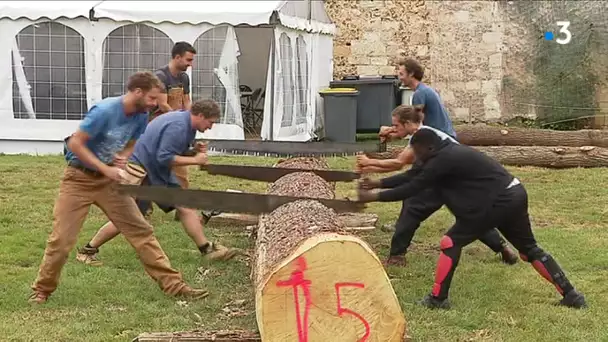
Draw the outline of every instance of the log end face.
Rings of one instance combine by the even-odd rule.
[[[396,295],[382,265],[371,249],[358,238],[336,234],[319,234],[304,241],[285,262],[279,265],[256,290],[256,310],[259,330],[263,341],[298,341],[305,334],[309,341],[358,341],[368,333],[369,341],[402,341],[405,332],[406,322]]]

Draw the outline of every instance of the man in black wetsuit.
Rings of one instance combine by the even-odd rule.
[[[446,205],[456,218],[455,224],[449,229],[440,242],[441,253],[436,268],[434,285],[431,292],[419,303],[430,308],[449,308],[448,294],[451,281],[459,260],[462,248],[474,241],[495,226],[519,252],[522,259],[530,263],[538,273],[554,285],[563,297],[559,304],[570,307],[579,308],[586,307],[585,297],[575,289],[553,257],[538,246],[532,231],[528,211],[528,199],[526,190],[517,178],[513,176],[498,162],[473,148],[443,140],[431,130],[418,130],[410,141],[416,157],[421,163],[404,173],[379,180],[364,179],[360,185],[359,201],[364,202],[380,201],[385,202],[403,200],[431,187],[435,187]],[[369,191],[374,188],[390,188],[376,193]]]

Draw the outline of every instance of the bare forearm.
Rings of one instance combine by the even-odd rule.
[[[108,166],[96,157],[94,153],[93,153],[83,144],[77,141],[71,139],[68,143],[69,149],[77,156],[79,160],[88,165],[103,173]]]
[[[194,157],[180,156],[175,156],[171,164],[173,166],[182,166],[197,165],[196,159]]]
[[[404,165],[400,160],[396,159],[370,159],[369,162],[369,166],[371,166],[379,168],[384,170],[388,170],[385,172],[396,171],[397,171],[401,169]]]
[[[387,173],[395,171],[397,171],[391,168],[385,168],[377,166],[366,166],[361,169],[362,173]]]

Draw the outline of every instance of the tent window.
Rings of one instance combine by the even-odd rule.
[[[54,22],[42,22],[28,26],[18,33],[12,51],[13,100],[14,118],[23,119],[81,120],[87,109],[84,54],[84,39],[78,32],[62,24]]]
[[[173,46],[173,42],[166,34],[159,30],[144,24],[129,24],[118,28],[111,32],[106,38],[103,45],[103,65],[102,96],[105,97],[122,95],[126,89],[126,83],[130,75],[138,71],[147,70],[153,71],[167,64],[171,58],[171,50]]]
[[[218,103],[221,109],[221,117],[220,122],[225,123],[236,123],[236,115],[232,109],[226,111],[227,104],[226,97],[226,90],[214,70],[220,67],[221,58],[228,31],[228,27],[224,25],[215,27],[205,32],[196,39],[194,46],[197,52],[192,73],[193,77],[192,96],[193,99],[212,99]],[[231,70],[224,70],[227,74],[231,74]]]
[[[283,32],[279,38],[280,52],[281,81],[282,87],[280,88],[283,104],[283,114],[281,123],[281,127],[288,127],[292,126],[294,113],[294,88],[292,64],[293,60],[293,54],[291,44],[291,39]]]
[[[296,118],[296,124],[302,124],[307,122],[308,95],[309,89],[308,59],[306,42],[301,34],[296,38],[297,56],[296,64],[297,70],[297,102],[296,111],[297,109]]]

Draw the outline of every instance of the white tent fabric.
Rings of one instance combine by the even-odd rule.
[[[102,80],[107,76],[104,67],[104,45],[110,33],[123,26],[142,23],[174,42],[185,41],[193,43],[204,33],[219,25],[226,25],[230,27],[224,40],[220,65],[213,71],[225,89],[224,120],[233,118],[231,123],[224,121],[206,133],[204,137],[226,139],[244,139],[238,89],[238,66],[239,47],[232,27],[238,25],[272,25],[271,18],[276,13],[281,24],[274,27],[275,43],[275,70],[268,70],[268,86],[274,78],[274,90],[267,86],[262,135],[266,139],[270,138],[270,118],[273,118],[273,139],[278,140],[309,140],[322,110],[318,89],[328,85],[331,76],[332,36],[336,29],[325,12],[322,1],[284,1],[153,1],[144,3],[137,1],[0,1],[0,65],[0,82],[4,82],[0,88],[0,153],[30,153],[40,151],[32,147],[37,142],[53,142],[55,147],[39,150],[60,152],[61,140],[78,128],[79,119],[40,118],[32,103],[31,88],[40,85],[24,76],[32,72],[32,52],[38,47],[20,48],[17,36],[23,29],[36,30],[39,24],[46,27],[46,41],[60,41],[56,44],[68,44],[68,39],[53,33],[60,26],[63,35],[69,33],[80,52],[67,52],[45,47],[50,59],[65,59],[63,73],[82,71],[82,80],[67,86],[83,88],[71,91],[71,98],[66,97],[67,90],[60,87],[69,81],[46,84],[54,89],[50,92],[86,109],[102,99]],[[287,65],[291,75],[282,81],[281,67],[280,38],[283,34],[289,37],[290,44],[288,50],[292,58]],[[300,106],[289,115],[284,115],[282,107],[291,104]],[[23,141],[24,148],[8,148],[7,142]],[[305,50],[306,60],[296,61],[296,57]],[[306,84],[296,81],[308,73]],[[22,117],[16,117],[17,104]],[[273,92],[274,106],[269,102]],[[78,68],[72,63],[81,63]],[[77,59],[70,62],[70,56]]]

